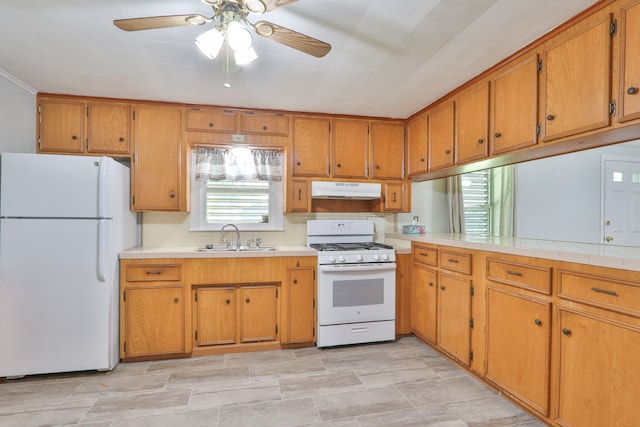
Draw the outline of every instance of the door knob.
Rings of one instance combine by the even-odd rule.
[[[611,236],[606,236],[605,239],[606,242],[610,242],[614,240],[615,239]]]
[[[627,94],[632,95],[638,93],[638,88],[634,87],[629,87],[627,90]]]

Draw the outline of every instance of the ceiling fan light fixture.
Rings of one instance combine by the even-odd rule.
[[[254,27],[256,32],[261,36],[266,37],[270,37],[274,32],[274,27],[268,23],[263,21],[259,21],[261,22],[256,23]]]
[[[195,39],[195,43],[198,47],[202,53],[210,59],[215,59],[217,56],[224,41],[224,37],[222,33],[218,30],[214,28],[202,34]]]
[[[240,22],[236,21],[232,21],[227,24],[227,42],[230,48],[235,52],[242,52],[247,50],[252,47],[252,38],[251,34],[248,29],[243,26]]]
[[[250,13],[257,14],[261,14],[265,12],[266,10],[266,5],[264,1],[260,0],[244,0],[244,4],[246,8]]]
[[[243,51],[234,51],[234,55],[235,61],[237,65],[244,65],[249,63],[253,61],[258,58],[256,51],[251,47]]]
[[[202,25],[206,23],[207,23],[207,18],[201,15],[192,15],[185,18],[186,22],[192,25]]]

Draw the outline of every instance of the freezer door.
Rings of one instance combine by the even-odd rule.
[[[109,235],[112,221],[44,219],[0,219],[0,359],[0,377],[85,370],[111,370],[118,361],[118,259],[113,256],[104,263],[101,270],[105,280],[99,280],[98,243],[99,229]],[[111,252],[108,243],[99,253]]]
[[[110,208],[116,190],[128,194],[129,188],[114,188],[113,177],[115,169],[128,169],[109,158],[101,157],[54,155],[23,153],[5,153],[0,156],[0,183],[2,187],[0,193],[0,217],[88,218],[112,217],[114,209]]]

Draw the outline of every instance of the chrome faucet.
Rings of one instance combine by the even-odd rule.
[[[226,242],[227,248],[230,248],[230,241],[224,239],[224,233],[227,227],[230,227],[234,229],[236,234],[236,250],[240,250],[241,246],[240,234],[238,228],[233,224],[226,224],[221,228],[220,235],[221,241]]]

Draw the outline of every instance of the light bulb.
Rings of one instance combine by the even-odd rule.
[[[195,39],[195,43],[204,55],[205,55],[210,59],[214,59],[218,54],[223,43],[224,38],[220,31],[214,28],[202,34]]]
[[[236,64],[241,65],[248,64],[258,58],[257,54],[254,49],[251,47],[244,51],[235,51],[234,56]]]
[[[236,21],[231,21],[227,26],[227,41],[230,48],[236,52],[241,52],[251,48],[252,44],[252,38],[251,34],[240,22]]]

